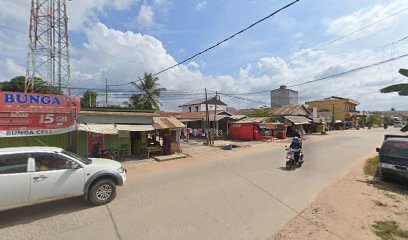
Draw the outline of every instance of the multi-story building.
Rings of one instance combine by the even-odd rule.
[[[208,104],[208,110],[210,111],[214,111],[216,107],[217,112],[218,111],[226,111],[227,109],[227,104],[226,104],[219,99],[217,99],[215,97],[208,99],[207,102],[204,100],[206,99],[200,99],[194,100],[179,106],[180,107],[182,108],[182,112],[199,112],[206,111],[206,103]]]
[[[281,85],[279,89],[272,90],[271,93],[271,107],[279,107],[287,105],[293,105],[298,104],[298,92],[287,88],[285,85]]]
[[[331,113],[333,117],[333,121],[338,120],[349,120],[351,119],[353,115],[355,115],[359,113],[356,109],[356,108],[360,103],[357,101],[351,99],[332,96],[333,97],[326,98],[319,100],[312,101],[306,102],[306,105],[308,105],[309,109],[317,108],[318,113],[319,112],[329,112]]]

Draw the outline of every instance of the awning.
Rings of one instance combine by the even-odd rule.
[[[154,117],[153,119],[154,125],[153,125],[155,129],[179,129],[187,127],[181,122],[175,118],[173,117]]]
[[[335,120],[334,123],[343,123],[342,120]]]
[[[303,116],[284,116],[284,118],[291,122],[295,125],[310,124],[311,120]]]
[[[131,125],[117,124],[116,126],[119,131],[125,131],[142,132],[153,131],[155,130],[153,126],[151,125]]]
[[[101,124],[87,123],[85,124],[78,124],[78,130],[81,131],[91,132],[101,134],[118,134],[118,129],[113,125],[115,124]]]

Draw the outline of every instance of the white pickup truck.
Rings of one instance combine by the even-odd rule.
[[[107,159],[99,159],[95,158],[89,159],[80,157],[73,153],[60,148],[50,147],[19,147],[15,148],[0,148],[0,211],[27,205],[63,198],[83,195],[85,200],[90,202],[95,205],[101,205],[111,202],[116,196],[116,186],[122,186],[126,180],[126,170],[119,162]]]

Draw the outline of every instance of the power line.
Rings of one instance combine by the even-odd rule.
[[[302,83],[296,84],[287,87],[295,87],[304,85],[312,83],[329,79],[337,77],[350,73],[355,72],[366,69],[376,66],[386,63],[390,62],[403,58],[408,57],[408,54],[403,54],[403,55],[396,57],[392,58],[382,61],[368,65],[360,67],[346,71],[332,75],[325,77],[319,78],[314,80],[308,81]]]
[[[237,32],[229,37],[202,51],[172,66],[153,74],[153,76],[157,75],[169,70],[182,64],[216,47],[222,44],[223,43],[228,41],[238,35],[248,30],[258,24],[277,14],[278,13],[300,1],[301,0],[296,0],[292,2],[277,10],[265,17],[259,20],[245,28]]]
[[[152,76],[155,76],[172,69],[185,63],[186,62],[191,60],[198,56],[203,54],[215,48],[225,42],[226,42],[240,34],[248,30],[258,24],[264,21],[282,11],[288,8],[296,3],[300,1],[301,0],[296,0],[292,2],[277,10],[265,17],[253,23],[247,27],[239,31],[219,42],[213,45],[202,51],[197,53],[190,57],[180,62],[162,70],[156,73],[152,74]],[[124,84],[109,85],[112,86],[123,86],[128,84],[130,83],[122,83]],[[141,81],[145,78],[138,80]]]
[[[225,93],[223,94],[234,95],[248,95],[264,93],[269,93],[274,89],[270,89],[268,90],[264,90],[252,92],[240,93]],[[408,39],[408,35],[406,36],[401,38],[397,40],[390,43],[384,44],[386,45],[379,46],[373,49],[377,49],[384,48],[391,45],[404,41]],[[365,53],[347,60],[342,62],[338,64],[333,64],[327,67],[326,69],[331,67],[343,65],[345,63],[350,62],[350,61],[361,57],[369,54],[371,53]],[[310,74],[310,75],[306,77],[301,77],[304,78],[310,77],[315,75],[315,72],[314,74]],[[295,82],[296,80],[292,81],[290,82]]]
[[[351,32],[328,42],[319,47],[311,49],[310,51],[306,51],[306,52],[298,56],[289,59],[279,64],[278,65],[267,70],[250,76],[249,78],[255,77],[268,72],[272,70],[276,69],[282,66],[287,63],[289,63],[310,53],[311,52],[322,49],[349,36],[368,28],[372,26],[388,19],[405,11],[408,10],[408,7],[407,7],[388,16],[373,22],[357,30]],[[319,43],[316,44],[311,47],[313,47],[319,45]]]

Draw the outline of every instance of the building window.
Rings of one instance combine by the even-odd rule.
[[[197,113],[199,109],[198,108],[200,107],[196,106],[195,105],[196,111]]]
[[[190,106],[189,108],[189,112],[193,111],[192,110]]]

